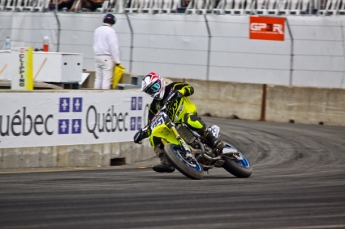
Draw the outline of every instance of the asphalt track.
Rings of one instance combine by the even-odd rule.
[[[138,168],[139,166],[153,163],[157,160],[107,169],[99,169],[60,171],[35,170],[31,172],[15,171],[0,171],[0,228],[158,228],[180,229],[185,228],[239,228],[243,229],[259,228],[298,229],[321,228],[345,228],[345,127],[261,122],[204,117],[205,122],[218,124],[222,129],[222,139],[228,141],[245,153],[253,167],[253,175],[246,179],[236,178],[222,169],[214,169],[201,180],[190,180],[178,172],[170,174],[157,174],[149,168]]]

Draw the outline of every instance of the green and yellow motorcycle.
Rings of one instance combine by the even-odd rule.
[[[240,178],[248,178],[252,173],[252,168],[248,160],[242,153],[229,143],[224,142],[225,144],[222,155],[216,156],[213,149],[208,146],[206,139],[183,123],[174,123],[169,117],[167,113],[170,104],[168,101],[159,111],[151,121],[142,131],[146,131],[149,127],[151,133],[150,138],[151,144],[154,136],[159,137],[164,145],[164,150],[167,157],[171,164],[179,171],[187,177],[194,179],[202,179],[204,176],[204,171],[207,171],[215,167],[221,167],[233,175]],[[220,132],[220,128],[214,124],[210,128],[215,136],[219,138]]]

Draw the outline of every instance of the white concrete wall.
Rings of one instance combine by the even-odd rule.
[[[344,29],[345,21],[345,17],[307,17],[302,20],[293,17],[289,17],[291,27],[295,42],[294,53],[294,60],[293,64],[294,68],[292,85],[300,86],[333,87],[332,85],[338,85],[342,88],[345,88],[345,82],[344,78],[345,72],[345,61],[344,57],[345,53]]]
[[[110,143],[102,144],[90,144],[66,146],[31,147],[19,148],[8,148],[0,149],[0,169],[32,168],[59,167],[109,167],[111,159],[124,158],[126,163],[132,163],[152,158],[155,154],[148,140],[144,140],[142,145],[135,144],[132,142]]]
[[[129,14],[129,23],[125,14],[116,14],[117,22],[114,27],[119,37],[122,63],[126,66],[128,71],[138,74],[144,74],[150,71],[156,71],[162,75],[168,77],[251,83],[285,85],[304,86],[338,88],[345,88],[345,33],[344,29],[345,17],[287,16],[291,30],[294,48],[291,54],[292,40],[286,26],[285,33],[285,41],[250,40],[248,36],[249,32],[249,16],[207,15],[211,36],[209,37],[204,15],[166,14],[149,15],[145,14]],[[83,69],[94,70],[92,43],[94,29],[101,25],[103,14],[73,13],[61,13],[57,14],[60,24],[60,29],[53,13],[24,13],[2,12],[0,18],[0,38],[0,49],[4,49],[5,37],[10,35],[15,46],[31,45],[41,48],[43,35],[50,35],[52,42],[51,47],[57,49],[59,43],[59,51],[84,53]],[[293,53],[293,62],[292,75],[290,75],[290,57]],[[210,38],[211,50],[207,50]],[[208,57],[211,62],[207,69]],[[133,47],[130,46],[133,38]]]
[[[228,16],[221,16],[213,16],[208,18],[212,35],[212,52],[210,78],[219,81],[225,81],[255,83],[269,82],[273,84],[289,85],[290,52],[291,40],[286,29],[284,42],[279,41],[249,40],[249,17],[245,16],[237,17],[232,17],[230,21]]]
[[[134,38],[133,68],[132,72],[139,73],[147,73],[151,71],[155,71],[162,75],[167,77],[178,76],[189,76],[189,78],[202,79],[206,79],[207,47],[207,32],[203,17],[195,16],[185,17],[178,15],[157,15],[130,15],[131,22],[135,33]]]

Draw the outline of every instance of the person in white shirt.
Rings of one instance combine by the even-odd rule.
[[[103,20],[103,25],[97,28],[94,32],[94,39],[93,48],[95,56],[95,76],[94,89],[110,89],[112,84],[114,67],[116,65],[120,65],[119,51],[119,47],[117,35],[115,31],[112,27],[116,21],[115,16],[111,14],[106,14]]]

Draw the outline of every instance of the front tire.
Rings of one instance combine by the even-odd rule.
[[[186,157],[186,153],[180,146],[168,143],[164,147],[165,152],[168,159],[171,164],[179,171],[188,178],[195,179],[199,180],[203,178],[204,174],[202,167],[195,158],[194,156],[190,157]]]

